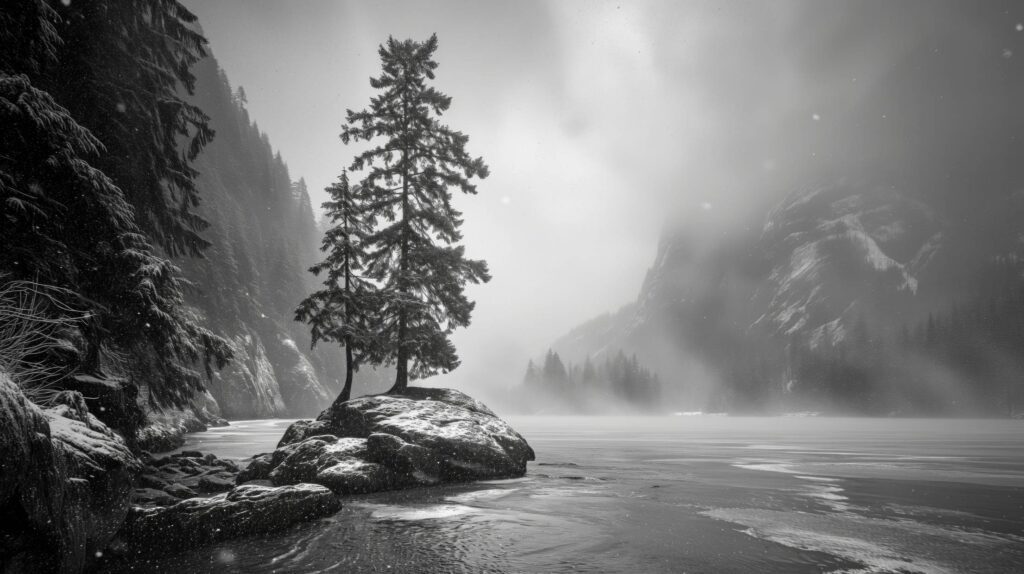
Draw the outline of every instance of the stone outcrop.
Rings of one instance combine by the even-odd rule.
[[[458,391],[412,387],[402,395],[378,395],[358,398],[334,405],[320,415],[316,421],[297,421],[287,430],[275,453],[255,456],[252,469],[239,475],[239,482],[267,479],[276,485],[310,482],[323,485],[340,494],[362,493],[456,481],[516,477],[525,474],[527,461],[534,459],[534,452],[521,436],[483,404]]]
[[[332,514],[341,508],[341,501],[327,488],[312,484],[299,484],[294,486],[276,487],[245,485],[236,487],[229,492],[208,498],[191,498],[166,507],[133,508],[126,521],[122,533],[129,552],[152,552],[156,550],[170,551],[247,535],[270,532],[286,528],[298,522],[307,521]]]
[[[122,438],[89,413],[81,393],[65,391],[58,396],[55,407],[43,410],[32,404],[10,380],[0,373],[0,542],[0,572],[81,572],[111,540],[127,515],[133,478],[140,466]]]
[[[228,339],[234,358],[225,368],[215,373],[208,387],[225,416],[234,419],[241,419],[271,417],[286,415],[288,411],[280,391],[273,365],[268,357],[262,340],[256,333],[244,328],[242,332]]]
[[[262,339],[266,348],[267,355],[272,365],[283,402],[292,416],[309,416],[323,409],[325,405],[329,405],[335,393],[330,390],[319,380],[316,370],[310,360],[299,348],[295,341],[283,333],[262,333]]]
[[[474,479],[522,476],[534,453],[522,437],[484,405],[455,390],[413,388],[401,396],[383,395],[360,398],[332,406],[315,421],[299,421],[287,430],[275,452],[257,455],[243,471],[234,462],[192,450],[158,458],[144,452],[136,458],[123,438],[90,413],[86,400],[79,392],[65,391],[45,410],[29,401],[18,387],[0,373],[0,572],[83,572],[99,555],[114,560],[162,550],[179,550],[201,544],[272,531],[334,513],[342,506],[338,496]]]
[[[208,427],[227,426],[228,422],[223,418],[218,404],[209,392],[202,392],[194,395],[189,404],[182,408],[171,408],[148,413],[147,424],[134,432],[134,446],[140,450],[152,452],[165,452],[181,447],[185,440],[185,435],[192,432],[206,431]]]
[[[62,389],[81,393],[90,412],[102,421],[109,427],[122,433],[140,427],[144,421],[144,414],[138,403],[138,388],[124,380],[116,378],[106,378],[87,375],[76,375],[61,382]]]
[[[144,465],[136,483],[136,487],[132,495],[132,503],[142,506],[168,506],[188,498],[219,493],[230,490],[234,487],[239,470],[238,466],[231,460],[220,459],[211,454],[204,454],[197,451],[184,451],[167,457],[155,458],[144,453],[142,457]]]

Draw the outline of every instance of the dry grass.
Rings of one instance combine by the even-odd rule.
[[[29,281],[8,279],[0,274],[0,371],[6,372],[34,403],[49,405],[60,391],[56,386],[60,379],[70,375],[69,366],[54,359],[62,352],[66,353],[72,344],[66,338],[73,329],[91,316],[88,312],[76,308],[67,303],[78,298],[72,291]]]

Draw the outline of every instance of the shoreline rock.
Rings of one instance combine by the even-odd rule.
[[[332,514],[341,509],[341,501],[327,487],[311,484],[302,484],[280,487],[272,487],[249,484],[235,487],[229,492],[206,498],[191,498],[166,507],[133,507],[120,531],[129,554],[150,553],[178,550],[239,537],[265,533],[283,529],[297,523],[311,520]]]
[[[58,395],[55,407],[42,409],[29,401],[15,384],[0,373],[0,529],[0,572],[81,572],[94,560],[96,553],[104,549],[117,532],[129,510],[129,495],[139,464],[123,439],[89,412],[84,398],[79,392],[65,391]]]
[[[372,395],[333,405],[314,420],[298,420],[288,428],[274,453],[264,453],[253,458],[254,467],[238,475],[239,483],[268,478],[275,486],[309,482],[323,485],[342,495],[431,485],[447,482],[517,477],[525,474],[527,462],[536,458],[533,450],[519,434],[483,404],[463,393],[448,389],[411,387],[401,395]]]
[[[147,424],[137,430],[132,438],[133,446],[139,450],[157,453],[170,451],[183,446],[187,433],[204,431],[211,427],[229,426],[228,421],[220,416],[218,405],[208,392],[196,395],[189,406],[181,409],[170,409],[160,412],[150,412],[147,416]]]
[[[337,512],[343,506],[340,496],[469,480],[523,476],[534,452],[522,437],[481,403],[460,392],[443,389],[410,388],[406,394],[368,396],[333,405],[313,421],[298,421],[288,428],[274,452],[256,455],[244,470],[230,460],[192,450],[158,458],[145,451],[133,454],[130,443],[90,413],[85,398],[77,391],[62,391],[53,407],[43,409],[30,402],[13,382],[0,375],[0,572],[83,572],[101,556],[103,561],[125,559],[145,565],[147,555],[276,530]],[[183,420],[170,415],[154,423],[181,435]],[[161,430],[149,438],[167,436]]]

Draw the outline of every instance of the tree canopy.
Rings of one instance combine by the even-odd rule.
[[[0,123],[6,127],[0,146],[0,272],[15,280],[26,280],[57,287],[79,309],[87,310],[90,320],[76,330],[82,371],[102,370],[104,350],[114,347],[132,356],[138,353],[160,360],[137,362],[157,404],[180,404],[203,385],[195,365],[223,365],[230,354],[224,341],[196,323],[183,308],[183,292],[187,285],[174,264],[160,254],[149,238],[180,237],[165,244],[168,250],[202,243],[195,234],[203,225],[188,209],[198,203],[189,161],[213,133],[203,127],[199,110],[182,103],[177,91],[191,89],[188,67],[203,55],[203,38],[187,27],[195,18],[176,1],[98,2],[74,3],[75,7],[35,0],[13,0],[0,6]],[[194,137],[186,152],[180,152],[177,138],[189,133]],[[117,54],[113,61],[88,49],[100,45]]]
[[[474,305],[464,294],[465,284],[487,282],[490,278],[485,261],[468,259],[461,244],[462,214],[453,206],[453,190],[471,195],[477,192],[473,179],[488,177],[488,168],[481,158],[472,158],[466,151],[468,136],[441,123],[439,118],[449,109],[452,99],[428,84],[438,64],[432,58],[438,46],[436,34],[422,42],[390,38],[379,49],[383,72],[369,81],[377,93],[364,111],[349,111],[340,137],[344,143],[367,141],[373,145],[355,157],[349,169],[363,174],[359,186],[365,196],[365,215],[375,225],[366,238],[365,275],[378,285],[377,336],[366,357],[374,363],[396,363],[395,393],[404,390],[409,379],[454,370],[460,362],[449,336],[455,328],[468,326]]]

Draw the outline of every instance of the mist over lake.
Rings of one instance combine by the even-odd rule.
[[[0,573],[306,572],[648,572],[1013,573],[1024,565],[1024,5],[1017,1],[909,0],[525,1],[7,0],[0,4]]]
[[[324,521],[291,529],[274,537],[229,543],[146,562],[153,572],[285,571],[502,572],[766,572],[1012,572],[1024,557],[1021,505],[1024,501],[1023,429],[1013,420],[972,420],[685,416],[677,417],[511,417],[511,421],[541,454],[524,478],[356,497],[342,512]],[[185,445],[222,455],[271,448],[278,434],[259,445],[266,423],[244,421],[236,429],[195,434]]]

